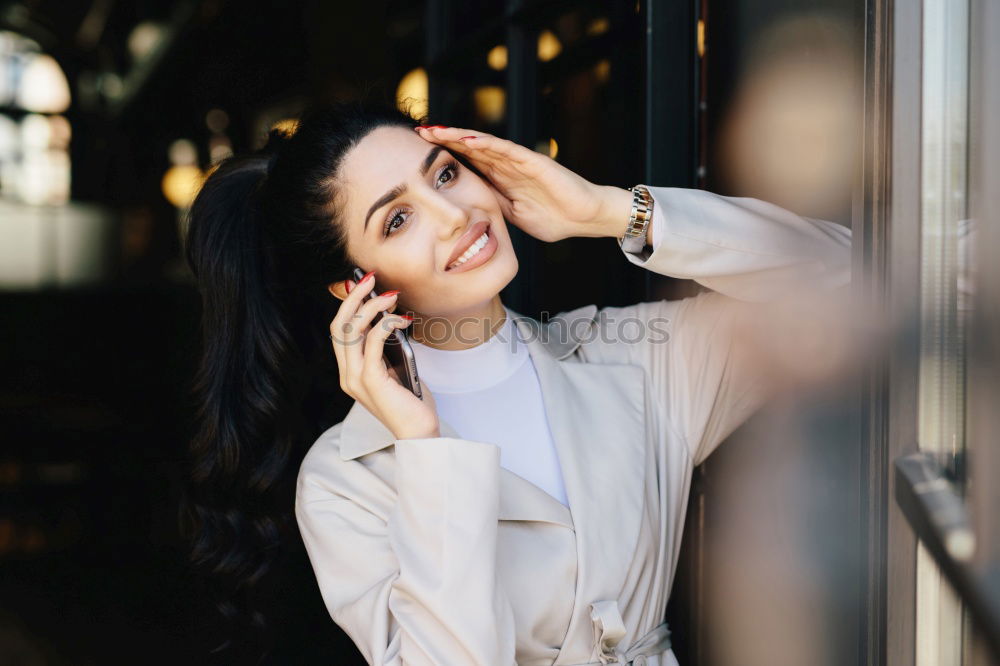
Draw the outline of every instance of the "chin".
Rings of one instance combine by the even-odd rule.
[[[512,281],[518,272],[519,264],[512,247],[508,244],[487,263],[473,270],[457,273],[446,277],[447,287],[438,290],[428,298],[429,302],[426,307],[418,308],[423,314],[430,315],[434,314],[443,315],[468,310],[491,300]]]
[[[483,265],[478,270],[454,276],[459,298],[464,301],[477,302],[489,300],[495,296],[512,281],[518,271],[518,262],[512,251],[508,251],[503,257],[497,256],[493,265]]]

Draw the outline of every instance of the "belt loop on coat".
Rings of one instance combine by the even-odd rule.
[[[602,665],[610,663],[644,665],[647,657],[660,655],[671,647],[670,631],[666,622],[655,627],[637,640],[629,649],[624,650],[618,645],[626,632],[623,620],[616,600],[605,600],[591,603],[591,614],[594,630],[596,656]]]
[[[591,603],[591,616],[593,624],[597,656],[601,664],[607,664],[612,661],[621,662],[615,650],[618,643],[624,636],[626,632],[623,619],[620,613],[616,600],[606,600]]]

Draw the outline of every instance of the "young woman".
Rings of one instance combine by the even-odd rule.
[[[294,514],[330,615],[371,664],[676,664],[663,618],[677,560],[692,469],[767,398],[770,384],[739,332],[752,303],[771,299],[792,283],[832,288],[848,283],[850,231],[831,223],[804,218],[758,200],[720,197],[703,191],[637,186],[633,191],[590,183],[549,158],[496,136],[455,128],[421,126],[401,112],[350,104],[311,109],[290,137],[274,133],[261,155],[227,160],[210,176],[192,208],[187,253],[204,295],[205,354],[199,378],[201,428],[195,441],[198,535],[196,554],[245,589],[268,570],[270,547],[281,537],[281,472],[294,468],[302,439],[329,425],[310,421],[309,408],[317,398],[317,353],[335,355],[340,388],[355,401],[345,419],[318,435],[298,467]],[[626,260],[660,274],[693,279],[714,290],[692,298],[604,308],[588,305],[541,323],[504,307],[498,294],[519,268],[506,226],[507,222],[548,243],[573,236],[620,238]],[[423,385],[423,400],[404,388],[382,363],[382,348],[393,328],[408,328]],[[356,285],[350,275],[354,265],[369,273]],[[340,307],[319,327],[332,301]],[[642,206],[653,207],[644,227]]]

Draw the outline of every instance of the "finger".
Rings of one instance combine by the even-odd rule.
[[[362,331],[366,331],[378,314],[386,310],[392,305],[396,303],[398,296],[398,290],[384,292],[384,293],[364,303],[358,310],[353,320],[355,324],[359,326]]]
[[[389,315],[380,320],[369,332],[365,341],[362,373],[364,382],[371,382],[385,376],[387,369],[383,359],[384,344],[389,335],[397,328],[405,328],[412,321],[399,315]]]
[[[337,312],[331,325],[331,339],[335,342],[340,342],[346,345],[354,344],[362,334],[363,327],[359,327],[355,321],[360,307],[366,295],[370,293],[374,286],[374,270],[365,275],[363,279],[350,290]]]
[[[374,270],[365,275],[362,281],[352,287],[341,304],[331,324],[331,336],[342,339],[350,333],[343,329],[354,315],[362,302],[365,295],[374,288]]]
[[[427,139],[433,138],[437,140],[450,141],[456,141],[462,137],[471,135],[482,136],[491,136],[488,133],[466,128],[452,127],[443,127],[431,126],[429,127],[417,128],[418,134]]]
[[[483,180],[491,181],[502,192],[505,180],[522,178],[535,172],[529,160],[537,159],[538,155],[516,143],[487,134],[477,135],[475,139],[453,140],[454,135],[467,131],[457,127],[458,132],[451,132],[452,137],[445,138],[449,130],[435,129],[423,131],[422,136],[432,142],[447,148],[465,162],[465,166],[474,169]],[[508,202],[511,198],[504,195]],[[457,128],[447,128],[452,131]]]
[[[331,339],[341,372],[347,383],[352,384],[359,374],[362,364],[361,351],[363,346],[365,331],[378,312],[395,302],[397,290],[380,295],[366,302],[355,310],[349,318],[343,313],[339,312],[331,328]],[[362,298],[361,290],[370,287],[373,282],[372,278],[367,278],[351,291],[347,298],[354,297],[355,303]],[[341,308],[350,307],[346,299]]]
[[[519,162],[523,162],[533,151],[512,141],[483,132],[461,128],[431,128],[419,130],[420,135],[426,139],[444,144],[472,157],[474,155],[479,159],[487,161],[498,161],[502,160]]]
[[[426,140],[447,147],[448,149],[484,164],[493,165],[491,160],[495,160],[497,156],[478,150],[484,145],[483,141],[490,135],[472,130],[457,128],[432,128],[418,129],[420,136]]]
[[[391,304],[395,302],[398,292],[392,291],[380,295],[364,303],[347,323],[345,329],[350,331],[345,333],[345,339],[342,352],[349,371],[353,377],[362,366],[362,352],[365,336],[374,318]]]

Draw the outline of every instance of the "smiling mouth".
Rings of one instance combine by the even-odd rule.
[[[487,228],[469,247],[457,260],[448,266],[446,270],[450,270],[462,265],[475,256],[485,247],[489,239],[489,229]]]

